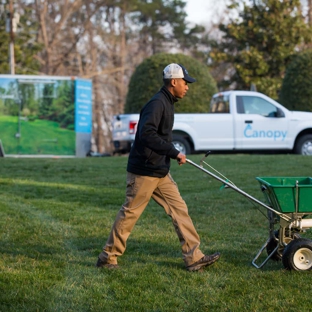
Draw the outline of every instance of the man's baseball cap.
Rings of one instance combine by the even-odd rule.
[[[168,79],[181,78],[190,83],[192,83],[196,81],[196,79],[195,79],[190,76],[189,76],[188,72],[185,68],[185,67],[179,64],[174,63],[170,63],[172,64],[167,65],[163,71],[163,77],[164,79]]]

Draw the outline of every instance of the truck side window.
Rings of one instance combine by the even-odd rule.
[[[260,97],[254,96],[237,96],[236,98],[237,112],[240,114],[257,114],[261,115],[265,117],[277,117],[277,107],[271,103]]]
[[[228,96],[223,96],[223,94],[220,94],[219,96],[212,98],[210,105],[210,113],[229,113],[229,100]]]

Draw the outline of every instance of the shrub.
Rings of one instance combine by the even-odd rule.
[[[289,65],[286,70],[285,76],[283,80],[281,91],[279,97],[279,101],[286,107],[291,110],[308,111],[312,111],[312,51],[307,51],[302,53],[295,56]]]
[[[190,75],[197,80],[195,83],[189,84],[190,88],[185,98],[181,99],[175,106],[175,112],[179,113],[186,112],[195,112],[200,113],[209,111],[209,105],[212,95],[217,92],[216,83],[210,74],[207,66],[193,58],[182,54],[170,54],[160,53],[146,59],[137,67],[130,80],[129,89],[126,100],[125,109],[125,113],[139,113],[144,104],[158,91],[163,84],[162,77],[162,71],[169,63],[179,63],[186,67]]]

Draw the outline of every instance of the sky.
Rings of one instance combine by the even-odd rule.
[[[226,6],[226,0],[186,0],[186,12],[188,16],[187,20],[191,23],[195,23],[199,24],[208,25],[212,22],[217,22],[221,20],[225,10]],[[302,5],[304,10],[307,6],[307,0],[301,0]]]
[[[225,0],[187,0],[186,3],[186,12],[188,15],[187,20],[192,23],[203,24],[209,24],[219,16],[225,8]]]

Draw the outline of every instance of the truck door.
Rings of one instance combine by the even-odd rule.
[[[272,103],[261,97],[253,95],[236,95],[236,104],[237,110],[235,126],[236,143],[235,145],[237,149],[282,149],[287,148],[288,126],[288,120],[282,110]]]
[[[216,96],[212,98],[210,105],[210,110],[209,114],[197,114],[196,119],[192,126],[193,126],[196,131],[197,136],[196,145],[196,150],[207,150],[211,149],[220,150],[232,150],[234,147],[234,121],[233,114],[230,110],[229,99],[229,95],[220,93]]]

